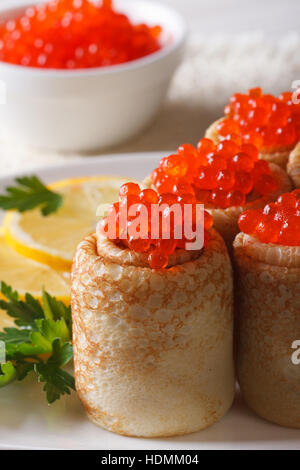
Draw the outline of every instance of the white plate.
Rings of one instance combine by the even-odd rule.
[[[238,394],[232,408],[220,422],[201,432],[177,438],[157,439],[138,439],[119,436],[101,429],[88,421],[76,394],[62,399],[51,406],[47,406],[41,386],[34,384],[30,379],[23,383],[16,383],[0,390],[0,449],[7,449],[129,449],[251,449],[300,449],[299,430],[287,429],[271,424],[257,417],[246,408]],[[101,174],[115,174],[142,179],[154,168],[159,160],[166,152],[159,153],[144,153],[85,159],[54,167],[40,169],[29,173],[35,173],[47,182],[68,177]],[[0,194],[11,180],[11,178],[0,178]]]

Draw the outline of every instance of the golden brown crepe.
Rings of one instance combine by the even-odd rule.
[[[100,236],[93,235],[80,242],[74,259],[72,278],[72,302],[75,373],[77,391],[89,417],[93,422],[113,432],[130,436],[142,436],[147,437],[180,435],[200,430],[218,421],[230,408],[234,394],[234,372],[232,346],[232,302],[232,270],[225,244],[216,231],[211,231],[212,238],[202,252],[177,250],[171,258],[168,269],[155,271],[149,268],[146,256],[118,247],[110,241]]]
[[[237,366],[238,378],[242,393],[247,404],[260,416],[268,420],[283,426],[300,428],[300,365],[293,364],[292,357],[294,350],[292,346],[293,342],[300,339],[300,247],[290,247],[261,243],[256,238],[240,233],[236,238],[234,244],[234,252],[236,268],[237,346]]]
[[[288,163],[287,167],[287,171],[293,183],[295,188],[300,188],[300,143],[298,143],[294,150],[290,154]]]

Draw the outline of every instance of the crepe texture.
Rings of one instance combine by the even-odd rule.
[[[287,171],[295,187],[296,188],[300,188],[300,143],[298,143],[294,150],[290,154],[288,163],[287,167]]]
[[[292,187],[291,180],[285,171],[276,164],[270,163],[270,168],[272,173],[278,180],[278,189],[271,194],[254,199],[248,200],[244,206],[231,207],[224,209],[214,208],[207,204],[205,204],[205,209],[212,215],[214,223],[214,227],[222,236],[227,246],[230,256],[232,253],[232,245],[235,238],[239,232],[238,221],[239,217],[245,210],[262,208],[270,202],[274,201],[283,193],[291,191]],[[143,182],[144,186],[155,188],[152,184],[152,179],[150,174]]]
[[[270,163],[274,163],[281,167],[281,168],[286,169],[290,153],[292,149],[289,147],[283,149],[279,153],[275,148],[273,152],[271,148],[268,152],[262,153],[264,152],[260,153],[260,158],[265,160]],[[205,133],[205,137],[211,139],[217,145],[220,141],[220,137],[217,131],[217,124],[225,118],[223,117],[212,123],[208,128]]]
[[[240,233],[234,243],[234,250],[236,269],[236,296],[237,318],[236,324],[237,338],[237,368],[238,378],[242,393],[247,404],[260,416],[270,421],[283,426],[300,428],[300,365],[294,364],[292,360],[292,355],[295,351],[292,347],[293,342],[300,339],[300,248],[261,243],[253,237]]]
[[[234,394],[234,373],[232,345],[233,315],[232,270],[225,244],[216,231],[211,231],[212,238],[202,252],[188,252],[180,251],[172,257],[168,269],[155,271],[149,268],[146,257],[119,247],[104,238],[93,235],[83,240],[78,247],[74,259],[72,277],[72,292],[73,336],[76,389],[89,417],[93,422],[111,431],[124,435],[149,437],[181,435],[203,429],[219,420],[231,406]]]

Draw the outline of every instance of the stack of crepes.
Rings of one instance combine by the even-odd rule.
[[[231,264],[225,245],[236,262],[237,281],[236,285],[237,365],[241,389],[248,404],[261,416],[284,425],[300,427],[299,402],[300,387],[299,374],[291,360],[291,340],[300,337],[300,319],[296,312],[300,304],[298,265],[300,240],[293,234],[300,225],[300,200],[298,192],[291,194],[293,185],[286,171],[287,161],[299,138],[299,106],[294,105],[291,94],[285,92],[278,98],[263,94],[260,89],[252,89],[245,95],[235,94],[226,108],[226,117],[211,126],[196,148],[188,144],[180,146],[175,154],[162,158],[158,167],[143,181],[147,189],[128,184],[121,187],[118,201],[112,207],[96,233],[82,241],[77,248],[72,271],[72,305],[74,328],[75,371],[77,390],[89,416],[95,423],[120,434],[149,437],[178,435],[202,429],[215,422],[229,409],[234,395],[232,316],[233,294]],[[165,205],[162,218],[170,217],[172,204],[193,206],[190,219],[195,226],[198,221],[195,208],[201,202],[205,207],[202,228],[204,232],[204,245],[196,250],[187,249],[187,243],[195,240],[184,236],[175,238],[175,230],[166,238],[162,229],[157,238],[149,237],[153,214],[138,220],[146,221],[146,231],[130,232],[142,212],[142,206]],[[128,219],[124,228],[120,222],[122,207],[126,207]],[[110,222],[117,228],[114,234],[109,233]],[[136,205],[135,215],[129,215],[129,208]]]

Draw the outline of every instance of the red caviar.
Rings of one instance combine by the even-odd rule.
[[[177,153],[161,159],[159,167],[152,174],[152,181],[159,193],[189,194],[196,197],[199,202],[221,208],[227,208],[231,206],[243,206],[248,195],[252,192],[258,197],[270,194],[278,188],[278,180],[272,175],[268,162],[258,159],[258,150],[252,143],[243,143],[234,137],[225,139],[216,146],[211,139],[204,138],[199,141],[197,149],[188,144],[180,146]]]
[[[47,3],[28,7],[23,15],[10,19],[0,27],[0,61],[32,67],[59,69],[76,69],[107,66],[128,62],[148,55],[157,51],[161,48],[159,38],[162,30],[160,26],[149,27],[145,24],[133,24],[127,16],[115,10],[112,5],[112,0],[105,0],[94,3],[90,0],[52,0]]]
[[[173,254],[177,248],[185,249],[186,243],[195,241],[197,232],[202,229],[204,233],[204,247],[210,238],[209,231],[213,224],[212,216],[204,210],[204,219],[202,225],[197,208],[197,201],[194,195],[186,194],[177,195],[170,193],[166,193],[159,195],[152,189],[142,190],[136,183],[127,183],[120,187],[119,196],[119,201],[110,208],[106,217],[101,221],[100,230],[105,236],[120,245],[139,253],[147,253],[149,266],[154,269],[162,269],[168,266],[169,256]],[[186,239],[185,223],[189,222],[193,232],[192,238]],[[154,239],[153,235],[153,222],[157,222],[156,235]],[[172,212],[171,208],[175,203],[180,212]],[[124,212],[126,206],[127,212],[123,221],[121,211],[122,207]],[[188,212],[186,208],[186,204],[190,204]],[[154,204],[158,211],[152,210]]]
[[[267,243],[271,243],[289,246],[300,246],[300,190],[292,191],[294,192],[282,194],[275,203],[268,204],[262,209],[245,211],[239,218],[239,226],[241,231],[247,234],[257,237],[260,242]]]
[[[250,142],[256,145],[262,153],[284,148],[292,148],[300,139],[300,105],[293,102],[291,92],[284,92],[278,97],[267,94],[263,94],[261,88],[250,89],[246,94],[235,93],[230,99],[229,103],[225,108],[225,115],[228,116],[217,124],[217,131],[222,138],[226,138],[229,135],[240,135],[244,142]]]

